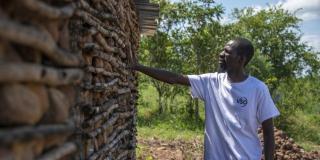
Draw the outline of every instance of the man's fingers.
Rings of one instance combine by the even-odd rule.
[[[137,58],[135,54],[129,54],[129,59],[128,57],[130,65],[134,65],[138,63]]]

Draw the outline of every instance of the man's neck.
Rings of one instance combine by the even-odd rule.
[[[239,70],[231,71],[227,71],[227,76],[229,81],[233,83],[241,82],[247,79],[248,75],[246,74],[245,73],[243,69]]]

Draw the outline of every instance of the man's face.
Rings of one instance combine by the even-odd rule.
[[[240,67],[243,67],[243,58],[236,53],[236,50],[234,46],[235,46],[235,42],[233,41],[229,41],[225,46],[223,51],[219,54],[219,64],[222,69],[223,70],[225,71],[237,69]]]

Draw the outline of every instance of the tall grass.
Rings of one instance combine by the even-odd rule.
[[[158,113],[157,98],[157,94],[156,90],[151,86],[149,86],[140,91],[141,96],[138,102],[138,120],[137,118],[138,126],[138,136],[143,137],[157,137],[169,140],[175,139],[179,139],[190,140],[195,137],[199,138],[203,138],[204,124],[204,109],[202,105],[200,108],[200,121],[196,122],[192,117],[189,117],[185,110],[186,101],[185,97],[179,97],[178,95],[174,102],[168,102],[175,107],[173,114],[168,111],[161,114]]]

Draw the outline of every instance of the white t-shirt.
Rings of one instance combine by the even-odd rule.
[[[263,121],[279,115],[279,111],[274,104],[267,87],[264,83],[254,77],[250,76],[244,81],[237,83],[230,83],[226,73],[207,73],[209,74],[195,75],[188,75],[191,86],[191,94],[193,98],[199,98],[205,101],[205,146],[204,159],[207,160],[260,160],[262,153],[262,148],[258,137],[257,130]]]

